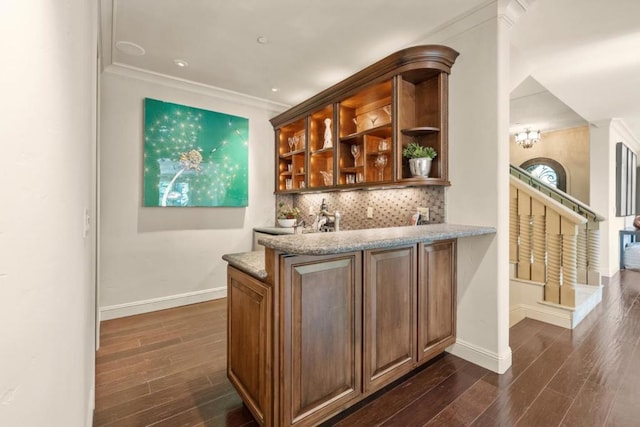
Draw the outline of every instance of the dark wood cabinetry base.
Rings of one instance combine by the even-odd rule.
[[[428,245],[420,244],[320,256],[282,254],[266,248],[267,279],[262,282],[230,266],[228,277],[228,376],[259,423],[265,426],[307,426],[319,424],[400,378],[434,357],[455,341],[455,239]]]

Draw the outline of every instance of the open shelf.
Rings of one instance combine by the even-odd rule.
[[[331,190],[349,187],[436,185],[448,185],[448,76],[458,54],[447,46],[425,45],[401,50],[374,64],[270,120],[276,131],[276,192]],[[407,159],[403,158],[402,151],[411,141],[435,149],[438,155],[432,161],[430,178],[411,177]],[[355,163],[351,150],[352,145],[360,147],[360,154]],[[385,168],[375,168],[378,158],[387,158]],[[288,145],[290,141],[295,141],[293,148]]]
[[[422,126],[424,127],[418,127],[403,129],[401,130],[402,134],[409,136],[420,136],[428,134],[440,132],[440,129],[436,127],[426,126]]]

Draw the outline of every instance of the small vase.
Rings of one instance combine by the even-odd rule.
[[[412,176],[417,177],[428,177],[431,167],[432,159],[424,157],[426,158],[415,158],[409,159],[410,172]]]

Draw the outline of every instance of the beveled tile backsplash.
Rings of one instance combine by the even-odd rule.
[[[419,206],[430,208],[430,222],[443,223],[445,215],[444,198],[444,188],[439,186],[432,187],[421,187],[393,189],[359,190],[339,192],[315,193],[276,196],[276,207],[280,201],[298,207],[302,213],[302,217],[308,225],[313,219],[309,212],[317,213],[324,198],[330,213],[337,211],[341,212],[341,229],[363,229],[409,225],[411,217]],[[373,218],[367,219],[367,207],[373,208]]]

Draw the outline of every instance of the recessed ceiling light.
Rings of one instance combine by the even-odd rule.
[[[267,44],[269,40],[268,39],[266,36],[260,36],[257,38],[257,42],[260,44]]]
[[[273,87],[275,88],[271,88],[271,91],[274,92],[278,92],[279,90],[280,89]]]
[[[188,66],[188,62],[180,59],[175,59],[174,62],[178,67],[184,68]]]
[[[145,54],[145,49],[141,46],[135,43],[127,41],[117,41],[115,46],[118,50],[125,54],[133,56],[141,56]]]

